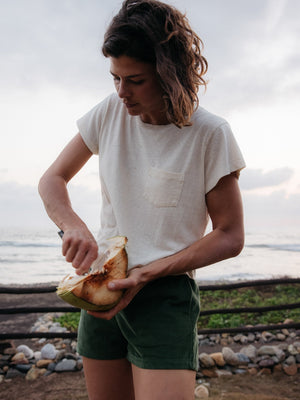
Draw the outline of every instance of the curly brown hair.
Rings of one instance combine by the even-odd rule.
[[[206,82],[203,76],[207,72],[208,64],[206,59],[201,53],[204,43],[192,29],[185,15],[173,7],[162,2],[154,0],[125,0],[118,14],[112,20],[105,34],[102,50],[105,57],[117,57],[124,55],[155,65],[159,80],[164,93],[164,99],[168,121],[179,127],[190,125],[191,116],[199,104],[197,92],[200,86],[206,87]]]

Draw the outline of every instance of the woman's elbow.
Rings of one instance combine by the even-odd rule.
[[[242,233],[236,234],[231,238],[230,249],[231,253],[231,257],[235,257],[239,255],[242,251],[244,247],[244,243],[245,239],[244,232],[240,232]]]

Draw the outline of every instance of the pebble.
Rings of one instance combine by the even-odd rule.
[[[41,350],[41,358],[44,359],[48,359],[53,360],[55,359],[58,352],[58,351],[53,344],[49,343],[47,343]]]
[[[18,346],[16,350],[19,352],[22,352],[28,360],[32,359],[34,357],[34,353],[32,349],[31,349],[26,345],[22,345]]]
[[[198,385],[195,389],[195,392],[194,392],[196,399],[205,399],[209,398],[209,393],[208,389],[205,385],[201,384],[202,385]]]
[[[200,351],[203,344],[210,347],[212,351],[200,352],[199,357],[200,367],[197,373],[198,383],[202,383],[207,379],[238,374],[265,375],[275,373],[284,373],[291,376],[300,372],[300,330],[292,330],[282,329],[275,333],[265,332],[257,332],[245,334],[231,335],[227,333],[219,335],[198,335]],[[77,340],[63,339],[48,340],[44,338],[34,341],[40,350],[35,351],[28,346],[23,344],[15,348],[11,342],[3,343],[3,350],[0,356],[0,382],[12,380],[15,376],[22,376],[29,380],[37,379],[41,376],[46,376],[53,373],[62,373],[66,371],[80,371],[83,367],[81,358],[76,352]],[[58,323],[53,323],[53,315],[46,314],[38,319],[32,330],[47,332],[55,330],[62,332]],[[229,345],[241,346],[238,351],[234,351]],[[221,346],[222,350],[217,352],[213,350],[216,345]],[[207,388],[204,384],[205,389],[198,389],[206,393]],[[277,345],[270,343],[276,339]],[[195,397],[201,399],[206,397]]]

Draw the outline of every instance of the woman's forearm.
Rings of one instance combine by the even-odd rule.
[[[74,211],[72,207],[67,188],[67,183],[62,177],[58,176],[54,176],[50,175],[46,172],[41,179],[39,183],[39,192],[44,204],[46,211],[50,218],[58,227],[64,231],[68,229],[74,229],[85,225],[84,223]]]

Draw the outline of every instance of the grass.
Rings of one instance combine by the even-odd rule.
[[[269,285],[252,288],[243,288],[231,290],[200,291],[201,311],[215,309],[249,307],[257,307],[272,306],[299,302],[300,294],[300,284],[286,284],[284,285]],[[248,325],[264,324],[264,325],[280,323],[288,318],[300,323],[300,309],[293,310],[282,310],[259,313],[249,313],[233,314],[229,313],[204,316],[200,316],[198,323],[199,328],[203,329],[206,328],[230,328]],[[77,331],[80,313],[68,313],[56,319],[62,325],[73,331]]]

